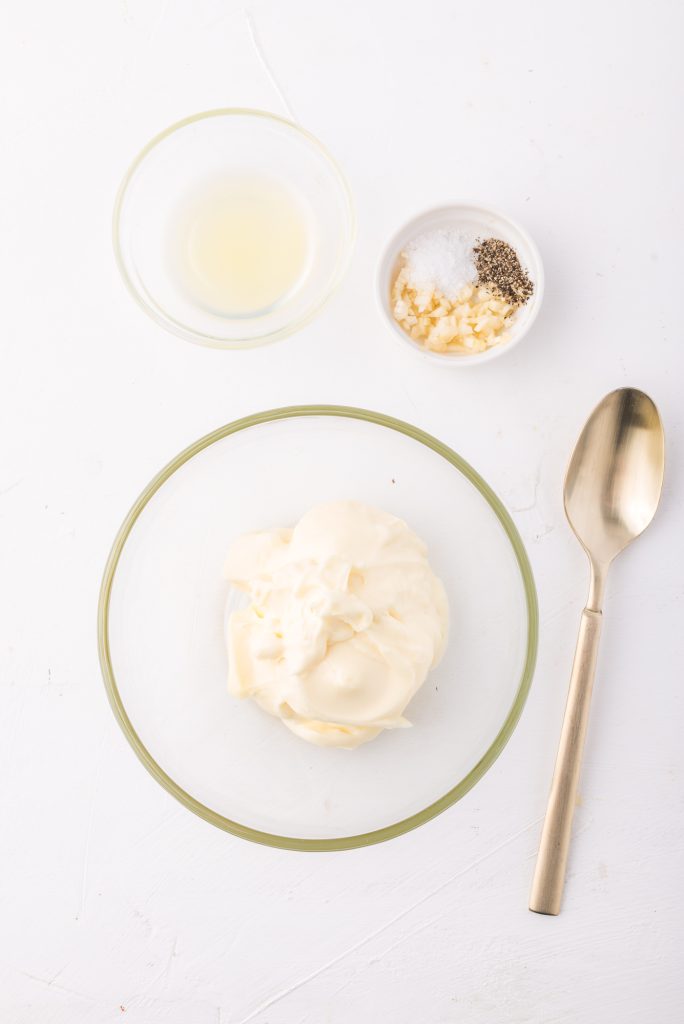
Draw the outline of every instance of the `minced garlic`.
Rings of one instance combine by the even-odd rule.
[[[419,290],[412,284],[407,268],[403,267],[395,280],[392,290],[392,308],[395,319],[412,339],[434,352],[471,354],[484,351],[507,340],[507,321],[517,308],[482,285],[464,284],[453,301],[437,290]]]

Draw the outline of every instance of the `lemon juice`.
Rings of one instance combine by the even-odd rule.
[[[218,315],[234,317],[245,317],[268,313],[297,289],[307,272],[311,251],[311,232],[306,209],[300,199],[281,182],[265,176],[234,175],[212,179],[196,190],[180,205],[172,230],[171,245],[175,274],[183,291],[191,301]]]

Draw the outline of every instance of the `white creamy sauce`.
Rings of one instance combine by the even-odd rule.
[[[226,559],[225,576],[234,586],[249,594],[251,605],[231,614],[228,621],[229,692],[238,697],[250,697],[303,739],[319,745],[352,748],[377,736],[384,729],[409,727],[404,710],[444,651],[448,627],[448,605],[444,587],[429,565],[425,545],[401,519],[353,500],[318,505],[307,512],[293,529],[276,529],[244,535],[234,542]]]

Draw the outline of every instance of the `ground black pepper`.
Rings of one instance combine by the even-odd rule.
[[[504,300],[513,305],[523,305],[533,293],[533,284],[527,273],[520,263],[517,253],[507,242],[496,238],[477,239],[473,250],[478,275],[477,284],[488,288],[499,294]]]

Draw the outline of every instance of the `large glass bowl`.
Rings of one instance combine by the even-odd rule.
[[[451,449],[409,424],[375,413],[343,407],[307,406],[265,412],[224,426],[183,451],[152,480],[131,509],[115,540],[103,579],[99,611],[99,649],[109,700],[128,741],[151,774],[183,804],[216,826],[256,842],[299,850],[339,850],[386,840],[423,823],[458,800],[479,780],[502,750],[519,717],[531,682],[537,643],[537,606],[533,578],[521,540],[506,510],[481,477]],[[234,537],[249,530],[294,524],[312,504],[343,498],[362,500],[402,517],[427,542],[431,563],[446,585],[451,611],[450,641],[444,657],[407,708],[411,729],[388,731],[356,750],[325,749],[307,744],[250,701],[239,701],[228,695],[224,631],[226,602],[235,600],[221,573],[227,549]]]
[[[355,221],[349,189],[336,162],[315,137],[289,121],[262,111],[235,108],[207,111],[179,121],[151,140],[134,161],[120,187],[114,207],[113,236],[116,259],[126,285],[139,305],[158,323],[187,340],[214,347],[245,349],[286,336],[310,321],[334,291],[348,265],[355,233]],[[194,302],[179,286],[169,245],[170,227],[188,196],[208,182],[225,176],[270,177],[296,195],[309,223],[310,247],[307,270],[297,287],[271,310],[249,316],[223,316]]]

